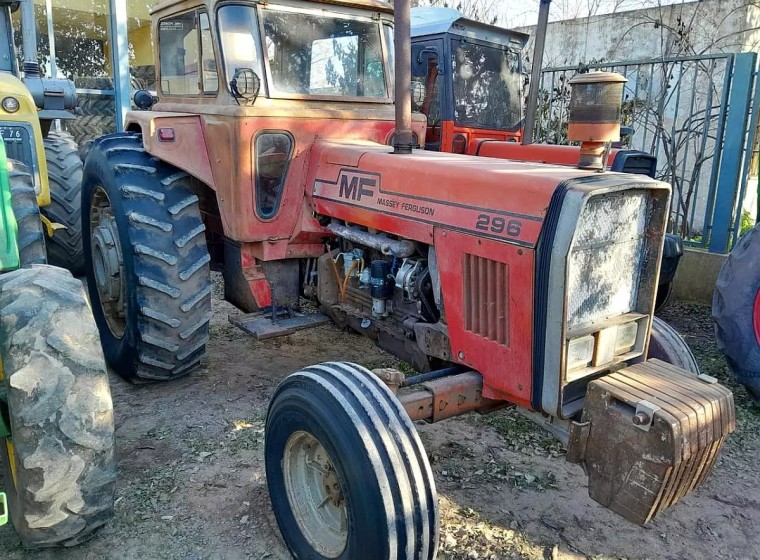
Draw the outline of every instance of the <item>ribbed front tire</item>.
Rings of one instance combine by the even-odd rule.
[[[348,363],[327,363],[309,367],[289,376],[278,386],[269,407],[266,424],[265,451],[267,482],[276,519],[284,539],[294,558],[310,559],[337,558],[345,560],[432,560],[436,557],[439,526],[437,498],[432,472],[421,442],[411,421],[398,400],[376,376],[363,367]],[[326,483],[321,487],[308,481],[320,480],[320,475]],[[299,457],[305,457],[309,464],[299,464]]]

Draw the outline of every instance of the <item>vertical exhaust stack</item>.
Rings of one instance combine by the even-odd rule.
[[[23,58],[23,66],[24,76],[30,78],[40,76],[40,71],[37,56],[37,44],[36,23],[33,0],[21,0],[21,7],[22,36]]]
[[[412,127],[411,100],[411,0],[394,0],[394,16],[395,24],[394,29],[395,71],[395,126],[396,130],[393,136],[393,146],[395,154],[411,154],[414,142]]]
[[[580,156],[578,168],[604,171],[609,144],[620,140],[620,126],[623,86],[627,79],[618,73],[606,72],[593,72],[574,76],[568,83],[572,86],[570,102],[567,135],[569,140],[581,142]]]
[[[549,11],[551,0],[540,0],[539,14],[534,43],[534,47],[531,76],[529,86],[525,123],[523,133],[522,144],[526,145],[533,143],[536,117],[544,49],[548,24]]]

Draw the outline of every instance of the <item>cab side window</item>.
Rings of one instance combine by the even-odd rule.
[[[218,78],[208,15],[205,11],[197,10],[159,21],[158,35],[161,78],[160,86],[162,93],[174,95],[190,95],[213,94],[218,91]]]

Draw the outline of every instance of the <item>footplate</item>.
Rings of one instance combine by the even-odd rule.
[[[297,313],[290,316],[283,314],[279,314],[273,318],[271,312],[258,312],[230,318],[230,322],[260,340],[289,335],[300,330],[325,324],[330,322],[330,318],[324,314],[318,313],[303,314]]]
[[[735,413],[732,393],[709,376],[696,376],[671,365],[655,359],[623,369],[590,382],[588,386],[582,421],[571,426],[567,460],[582,464],[589,478],[589,494],[591,498],[633,522],[642,525],[699,486],[711,472],[725,437],[735,430]]]

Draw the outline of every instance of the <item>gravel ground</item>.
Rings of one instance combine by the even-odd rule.
[[[396,362],[363,338],[325,326],[266,342],[257,342],[228,323],[228,316],[238,312],[220,299],[216,288],[211,340],[204,368],[171,384],[132,386],[112,375],[119,471],[115,520],[89,542],[71,551],[24,552],[11,526],[0,528],[0,557],[10,560],[43,559],[69,560],[288,559],[272,515],[263,474],[263,420],[269,398],[277,382],[287,374],[312,363],[336,359],[354,361],[373,368]],[[565,461],[561,444],[511,409],[486,416],[471,415],[419,428],[435,473],[442,515],[440,559],[525,559],[638,558],[667,559],[760,558],[760,490],[757,486],[760,414],[743,389],[734,385],[713,340],[708,308],[675,303],[663,315],[687,338],[704,370],[734,388],[739,424],[706,484],[648,526],[640,529],[589,500],[583,470]]]

